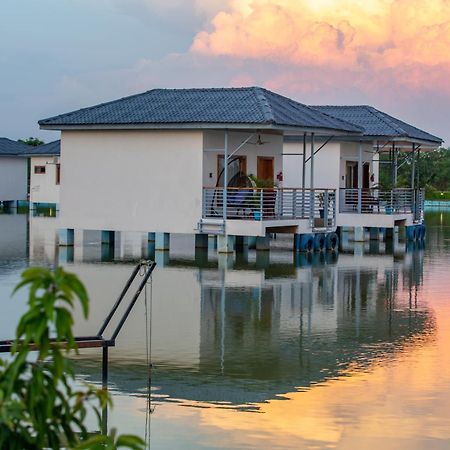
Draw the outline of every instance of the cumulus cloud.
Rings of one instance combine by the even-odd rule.
[[[450,72],[450,0],[368,0],[364,2],[354,0],[230,0],[228,10],[217,13],[211,21],[212,29],[198,32],[191,46],[191,52],[207,55],[222,56],[244,59],[259,59],[283,65],[290,70],[294,67],[313,67],[330,72],[353,73],[353,79],[392,76],[400,77],[405,85],[411,88],[419,88],[435,82],[440,88],[450,93],[448,79]]]

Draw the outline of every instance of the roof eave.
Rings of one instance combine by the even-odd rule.
[[[189,123],[143,124],[92,124],[88,125],[82,124],[76,125],[39,123],[40,129],[46,130],[75,131],[79,131],[83,130],[88,131],[93,130],[97,131],[106,130],[209,130],[225,129],[238,130],[268,130],[289,133],[313,133],[329,135],[337,135],[360,134],[360,132],[329,128],[292,126],[266,123]]]
[[[377,135],[362,135],[358,136],[352,135],[343,135],[341,139],[348,141],[362,141],[366,142],[375,141],[379,141],[380,143],[391,142],[405,142],[413,144],[418,144],[424,146],[434,147],[438,147],[443,144],[443,140],[430,140],[420,139],[408,137],[395,136]]]

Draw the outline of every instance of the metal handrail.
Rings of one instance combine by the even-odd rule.
[[[413,214],[417,215],[417,211],[423,210],[423,198],[420,190],[409,188],[397,188],[390,190],[384,190],[377,188],[341,188],[339,191],[339,213],[346,213],[373,214],[383,214],[387,215],[396,214]]]
[[[203,187],[203,193],[202,218],[224,218],[224,210],[226,209],[226,219],[243,220],[276,220],[305,219],[310,221],[312,227],[325,228],[330,228],[334,226],[336,213],[336,191],[332,189],[284,188],[231,187],[227,188],[227,204],[224,208],[224,187]]]

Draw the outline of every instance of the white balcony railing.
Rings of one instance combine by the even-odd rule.
[[[310,221],[312,228],[331,228],[335,225],[336,211],[336,191],[332,189],[270,188],[227,188],[226,219],[263,221],[272,220],[306,219]],[[203,190],[203,218],[224,218],[224,189],[217,187],[210,188],[206,187]]]
[[[346,189],[339,189],[339,212],[344,213],[379,214],[414,214],[417,220],[421,218],[424,202],[424,191],[419,189],[403,188],[390,190],[370,189]]]

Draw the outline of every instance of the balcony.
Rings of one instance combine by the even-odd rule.
[[[410,214],[414,215],[414,220],[420,220],[422,216],[424,204],[424,190],[420,189],[402,188],[390,190],[370,189],[346,189],[339,189],[339,213],[395,215],[402,214]]]
[[[332,189],[273,188],[227,188],[225,206],[224,199],[224,189],[220,187],[204,187],[203,192],[203,199],[202,218],[207,219],[227,219],[247,221],[280,221],[280,227],[282,221],[293,220],[307,220],[313,230],[320,229],[331,230],[335,226],[336,212],[336,191]]]

